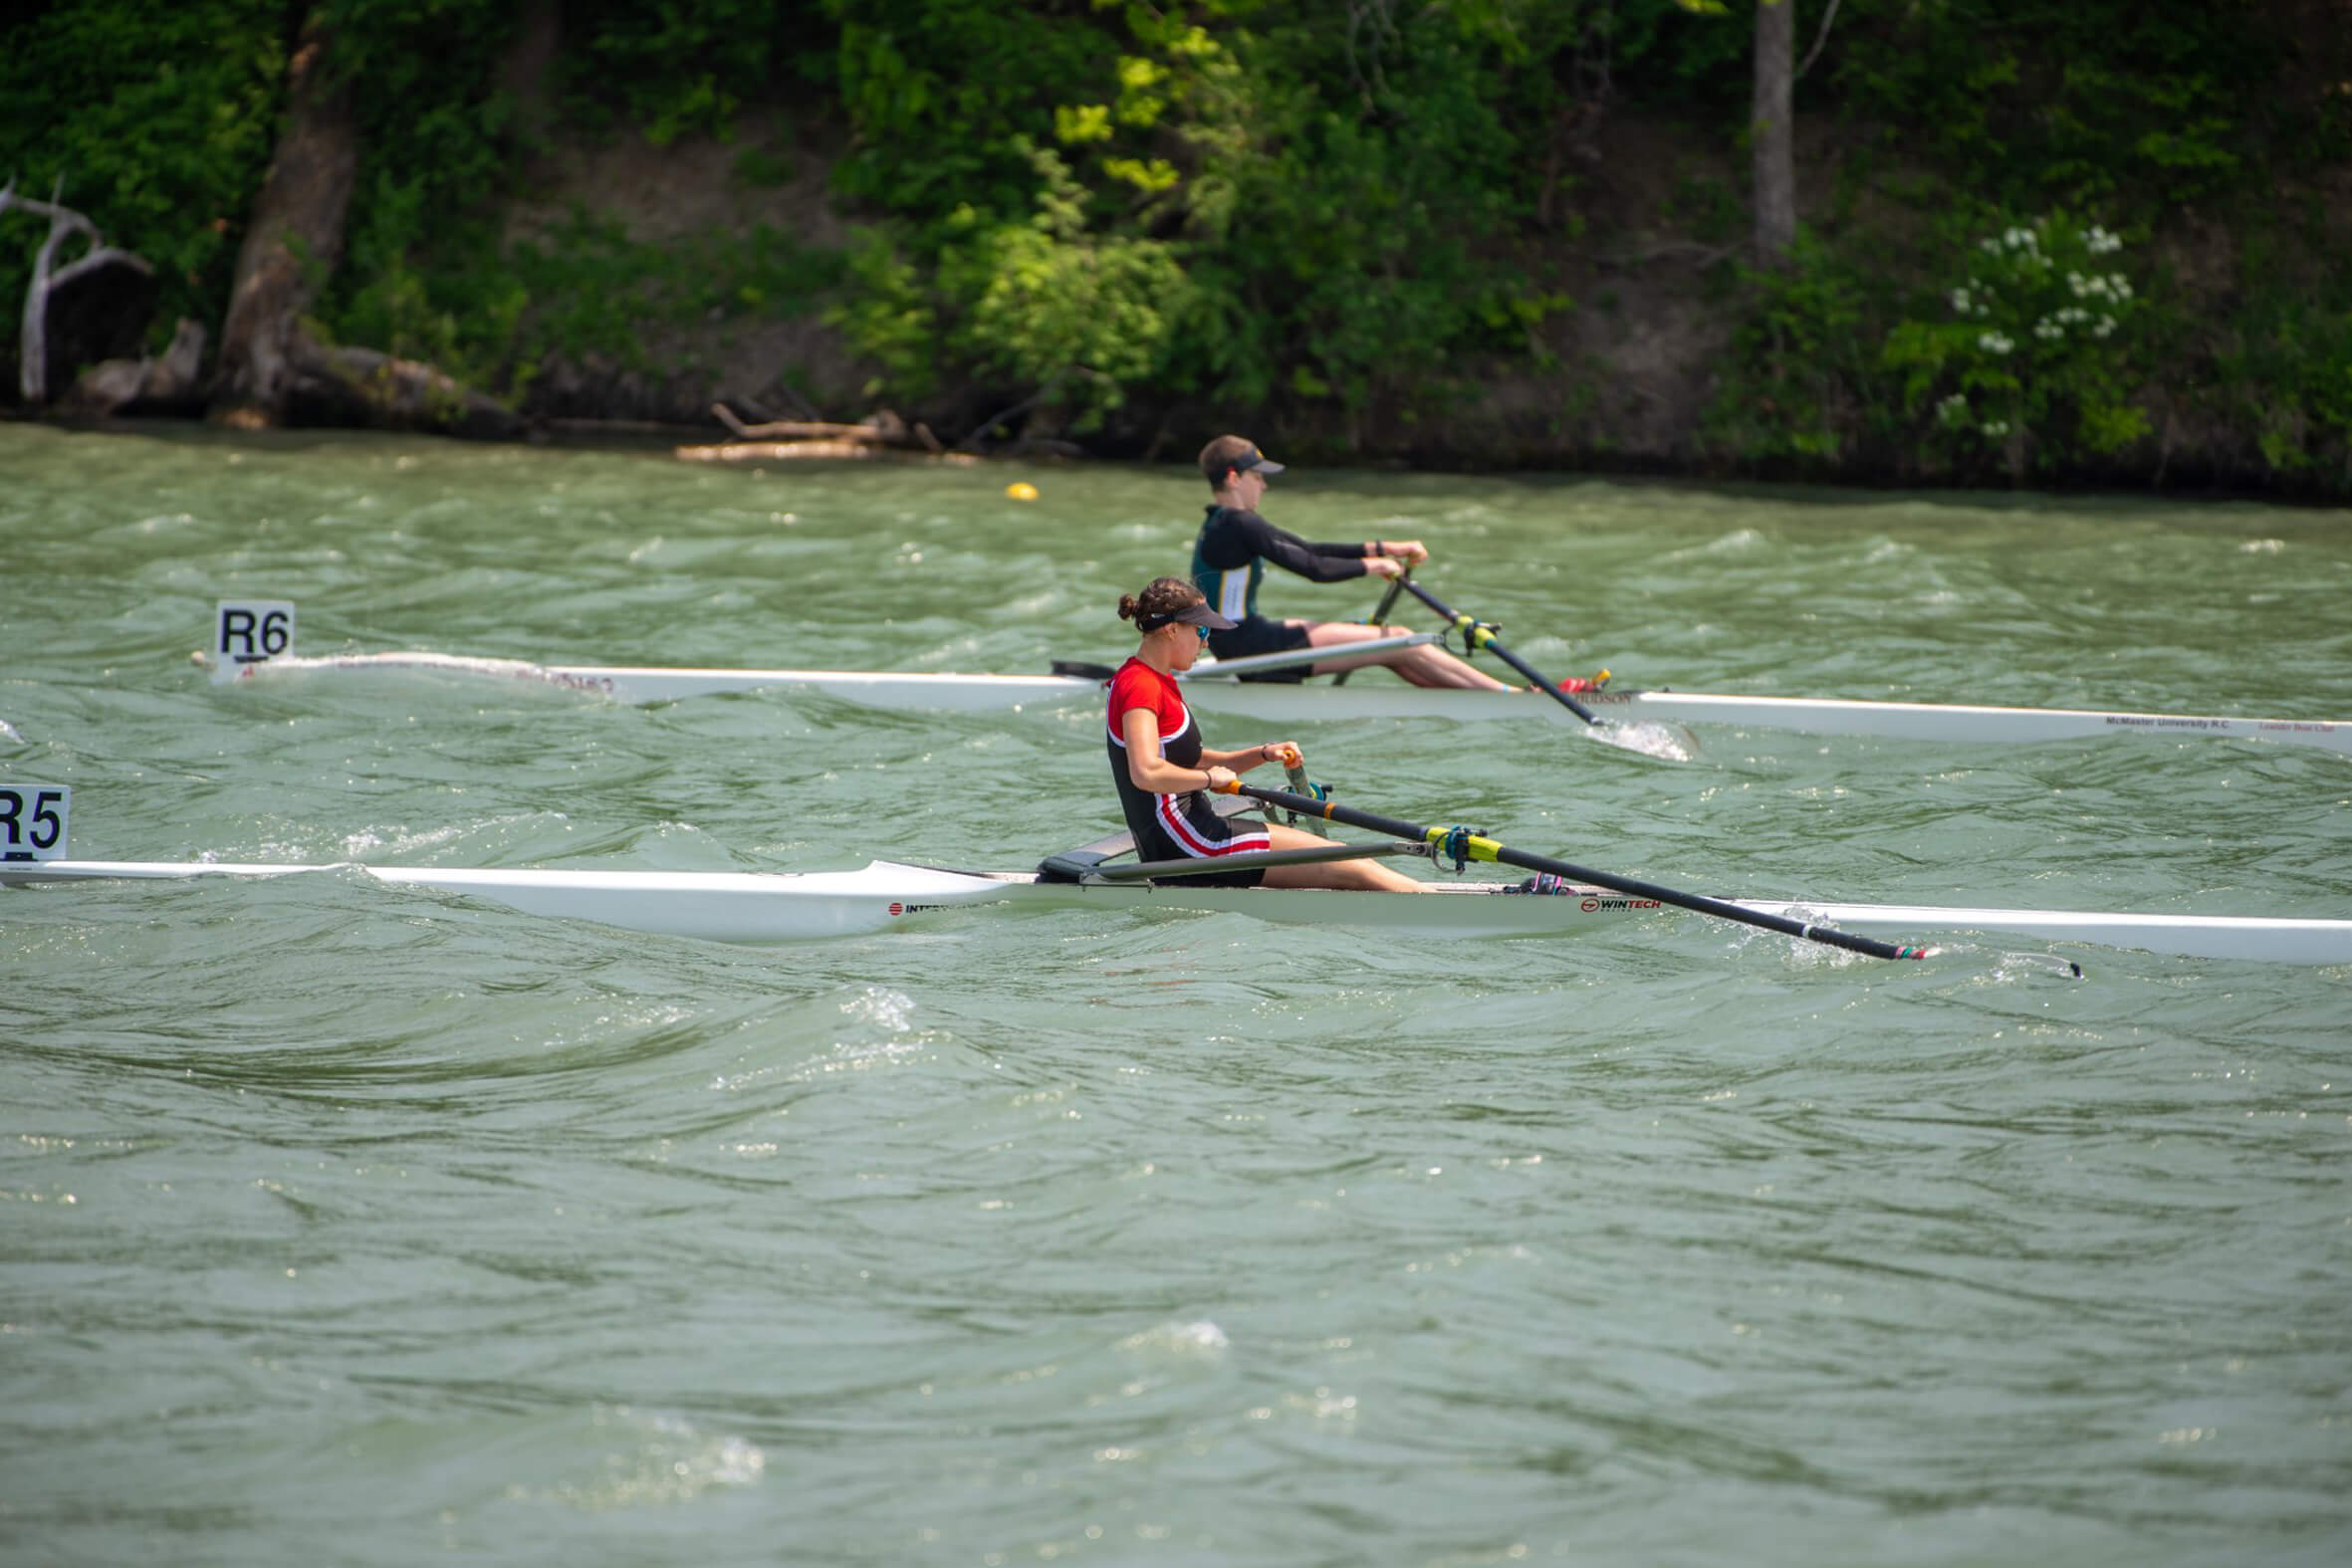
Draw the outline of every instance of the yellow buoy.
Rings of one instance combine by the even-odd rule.
[[[1036,501],[1040,494],[1035,486],[1026,482],[1015,482],[1007,487],[1005,493],[1008,498],[1018,501]]]

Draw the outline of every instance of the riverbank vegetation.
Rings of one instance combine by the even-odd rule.
[[[460,387],[529,421],[697,418],[719,396],[756,417],[854,418],[881,404],[975,449],[1023,439],[1113,455],[1172,455],[1229,426],[1321,460],[1606,467],[1867,483],[2217,486],[2341,500],[2352,486],[2352,24],[2326,0],[1206,0],[1193,4],[994,0],[56,0],[0,50],[0,178],[70,205],[154,266],[151,349],[185,317],[207,327],[245,406],[263,416],[461,421]],[[432,366],[405,404],[317,395],[355,364]],[[0,213],[0,298],[21,300],[41,229]],[[271,326],[231,308],[276,245],[284,284]],[[272,166],[341,169],[297,216]],[[294,367],[279,390],[251,366],[275,351]]]

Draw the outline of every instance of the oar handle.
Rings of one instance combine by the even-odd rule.
[[[1307,775],[1301,752],[1294,746],[1286,746],[1276,759],[1284,766],[1291,790],[1303,796],[1314,797],[1319,790]],[[1289,822],[1294,827],[1298,821],[1295,813],[1290,813]]]
[[[1428,826],[1360,810],[1300,794],[1243,784],[1237,780],[1232,790],[1296,813],[1317,816],[1415,842],[1440,843],[1467,853],[1469,858],[1505,863],[1593,885],[1881,959],[1895,960],[1923,958],[1923,948],[1892,944],[1834,928],[1796,920],[1517,849],[1477,834],[1456,835],[1451,828]]]
[[[1563,705],[1588,725],[1600,725],[1604,721],[1497,640],[1492,626],[1457,611],[1419,583],[1400,574],[1396,586],[1411,592],[1433,610],[1463,630],[1470,650],[1489,649],[1541,690]]]
[[[1372,615],[1369,623],[1376,627],[1384,626],[1390,613],[1410,574],[1411,564],[1407,562],[1398,576],[1390,580],[1388,588]],[[1343,669],[1334,676],[1332,684],[1336,686],[1345,684],[1353,669]]]

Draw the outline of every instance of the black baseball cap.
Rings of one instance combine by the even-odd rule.
[[[1210,442],[1200,454],[1199,465],[1204,476],[1213,486],[1221,485],[1228,472],[1258,472],[1271,475],[1285,471],[1285,466],[1267,458],[1255,443],[1236,435],[1224,435]]]

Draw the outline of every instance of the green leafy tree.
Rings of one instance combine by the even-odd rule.
[[[2131,328],[2139,312],[2138,296],[2120,264],[2121,237],[2058,212],[2030,223],[2011,222],[1967,250],[1965,271],[1946,296],[1949,315],[1937,321],[1904,321],[1886,339],[1885,363],[1904,374],[1906,396],[1914,412],[1933,404],[1933,427],[1958,451],[1998,450],[2012,480],[2022,480],[2037,452],[2044,462],[2070,451],[2110,454],[2149,432],[2147,413],[2132,400]]]
[[[1747,302],[1700,433],[1704,447],[1743,467],[1807,474],[1831,472],[1848,456],[1885,438],[1899,392],[1895,376],[1881,365],[1878,347],[1888,314],[1885,283],[1829,248],[1810,230],[1800,230],[1785,266],[1744,269],[1740,275]]]
[[[47,199],[54,190],[103,229],[110,242],[138,253],[156,266],[159,288],[151,340],[160,347],[177,316],[193,317],[215,331],[247,208],[271,153],[285,61],[284,9],[272,0],[63,0],[10,25],[0,44],[0,181],[13,175],[21,194]],[[0,340],[14,353],[21,300],[41,231],[21,218],[0,226]]]
[[[1541,120],[1553,89],[1541,64],[1566,27],[1562,8],[1513,0],[1433,8],[1361,0],[1279,7],[1242,0],[1185,11],[1089,6],[1007,7],[978,0],[896,0],[842,9],[841,83],[861,143],[841,171],[843,191],[892,215],[859,264],[867,293],[840,317],[899,386],[920,386],[941,368],[921,362],[925,339],[985,373],[1034,384],[1051,360],[1087,419],[1108,413],[1146,378],[1162,392],[1257,408],[1273,400],[1349,412],[1444,390],[1446,366],[1483,352],[1526,352],[1531,325],[1565,302],[1531,275],[1510,233],[1535,185],[1505,115],[1516,108]]]

